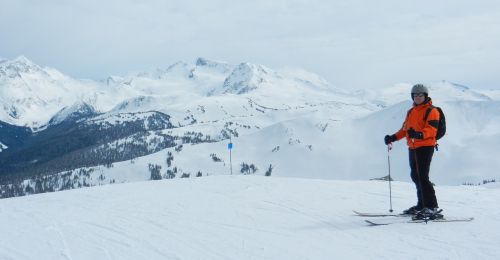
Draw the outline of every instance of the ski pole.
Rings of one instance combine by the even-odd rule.
[[[393,213],[392,202],[392,194],[391,179],[391,174],[390,157],[390,151],[392,148],[392,143],[390,143],[387,145],[388,151],[388,161],[389,183],[390,202],[390,207],[389,212]]]

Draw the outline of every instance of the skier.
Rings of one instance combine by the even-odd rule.
[[[388,145],[405,137],[409,148],[409,159],[411,171],[411,180],[415,183],[417,191],[417,204],[402,212],[405,214],[414,215],[414,219],[435,219],[444,217],[439,212],[435,191],[432,184],[429,179],[429,174],[430,166],[436,143],[436,136],[439,119],[439,112],[435,109],[431,109],[426,121],[424,121],[424,117],[427,110],[432,105],[432,101],[428,94],[429,94],[428,88],[421,84],[417,84],[412,87],[411,96],[414,103],[412,107],[408,112],[405,120],[401,129],[392,135],[386,135],[384,139],[385,144]]]

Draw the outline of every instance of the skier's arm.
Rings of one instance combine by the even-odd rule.
[[[406,137],[406,132],[403,128],[405,127],[403,127],[393,135],[396,137],[396,141],[397,141],[405,137]]]

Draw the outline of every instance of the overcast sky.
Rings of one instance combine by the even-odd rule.
[[[478,88],[500,89],[500,0],[382,0],[376,1],[340,0],[197,0],[80,0],[0,0],[0,56],[9,59],[24,55],[38,64],[53,67],[76,78],[102,79],[110,75],[123,75],[129,72],[167,66],[179,60],[193,62],[198,56],[232,63],[249,62],[260,64],[276,69],[283,67],[299,67],[318,74],[336,86],[349,89],[386,87],[398,83],[432,82],[446,80]]]

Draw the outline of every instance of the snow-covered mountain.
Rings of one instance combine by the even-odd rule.
[[[120,76],[113,76],[102,82],[74,80],[59,73],[60,81],[46,75],[51,69],[38,67],[24,57],[12,61],[3,61],[3,68],[16,68],[20,71],[13,81],[8,77],[3,77],[1,88],[7,95],[0,100],[4,108],[14,107],[23,113],[16,117],[4,113],[0,121],[37,128],[26,138],[15,138],[21,133],[26,134],[25,129],[14,125],[5,125],[9,131],[9,143],[0,136],[0,141],[7,147],[0,157],[0,177],[12,182],[13,176],[25,176],[16,180],[10,195],[15,195],[88,186],[162,178],[214,175],[233,173],[329,179],[364,180],[387,175],[387,151],[382,141],[384,134],[392,134],[400,127],[407,109],[411,107],[409,91],[412,84],[400,84],[381,90],[366,90],[351,92],[336,88],[317,75],[297,69],[273,70],[261,65],[246,63],[235,65],[199,58],[194,63],[178,62],[166,68]],[[478,183],[486,179],[498,179],[497,146],[500,142],[499,102],[493,91],[483,92],[449,82],[444,81],[428,84],[434,104],[444,109],[448,124],[448,133],[440,142],[440,149],[433,162],[432,180],[440,184]],[[19,80],[27,75],[43,78],[49,89],[61,88],[60,93],[73,96],[58,103],[42,102],[37,108],[15,100],[10,82],[18,82],[21,90],[32,89],[28,96],[41,99],[33,82]],[[393,177],[398,180],[409,181],[405,142],[398,142],[391,153],[393,165]],[[30,109],[40,109],[45,106],[50,108],[39,117],[29,114]],[[230,138],[234,144],[231,166],[227,146]],[[31,69],[21,69],[21,64],[31,64]],[[485,156],[476,156],[478,150],[484,152]],[[25,118],[37,118],[28,123]]]
[[[81,120],[81,119],[97,115],[97,112],[94,107],[84,102],[78,102],[68,107],[65,107],[56,113],[49,121],[49,125],[54,125],[59,124],[65,121]]]
[[[461,85],[446,81],[431,83],[428,87],[432,98],[441,102],[450,101],[489,101],[493,99],[499,99],[493,94],[496,92],[490,91],[492,92],[485,91],[484,92],[474,90],[466,86]],[[406,83],[402,83],[380,90],[360,90],[355,93],[355,95],[368,101],[374,102],[384,107],[390,106],[405,100],[410,100],[410,90],[413,84]]]
[[[245,63],[243,63],[238,66],[224,82],[222,91],[223,93],[242,94],[247,93],[258,88],[261,84],[265,83],[265,79],[267,75],[271,74],[270,77],[275,77],[269,70],[262,66]]]
[[[46,124],[55,113],[64,107],[73,105],[74,103],[91,98],[88,94],[96,91],[96,87],[95,82],[73,79],[52,68],[38,66],[25,57],[21,56],[13,60],[8,60],[0,61],[0,120],[11,124],[31,127],[36,128]]]
[[[337,99],[334,95],[344,98],[349,97],[344,93],[336,93],[324,80],[318,84],[310,80],[310,74],[303,77],[277,72],[260,65],[245,63],[234,66],[226,63],[199,58],[193,64],[178,62],[164,69],[135,73],[123,77],[111,76],[104,82],[96,82],[88,80],[76,80],[51,68],[42,68],[22,56],[11,61],[2,61],[0,65],[1,107],[0,120],[12,124],[37,128],[47,124],[58,111],[82,102],[90,105],[97,111],[105,112],[110,110],[119,111],[125,107],[135,112],[147,109],[148,103],[154,99],[159,101],[153,104],[156,110],[167,110],[171,113],[179,112],[184,116],[186,110],[192,109],[191,103],[197,103],[206,97],[225,94],[247,94],[264,102],[286,108],[304,104],[308,100],[312,103]],[[233,100],[225,99],[230,102],[247,102],[246,97]],[[137,103],[135,111],[123,103]],[[350,96],[350,101],[361,102]]]

